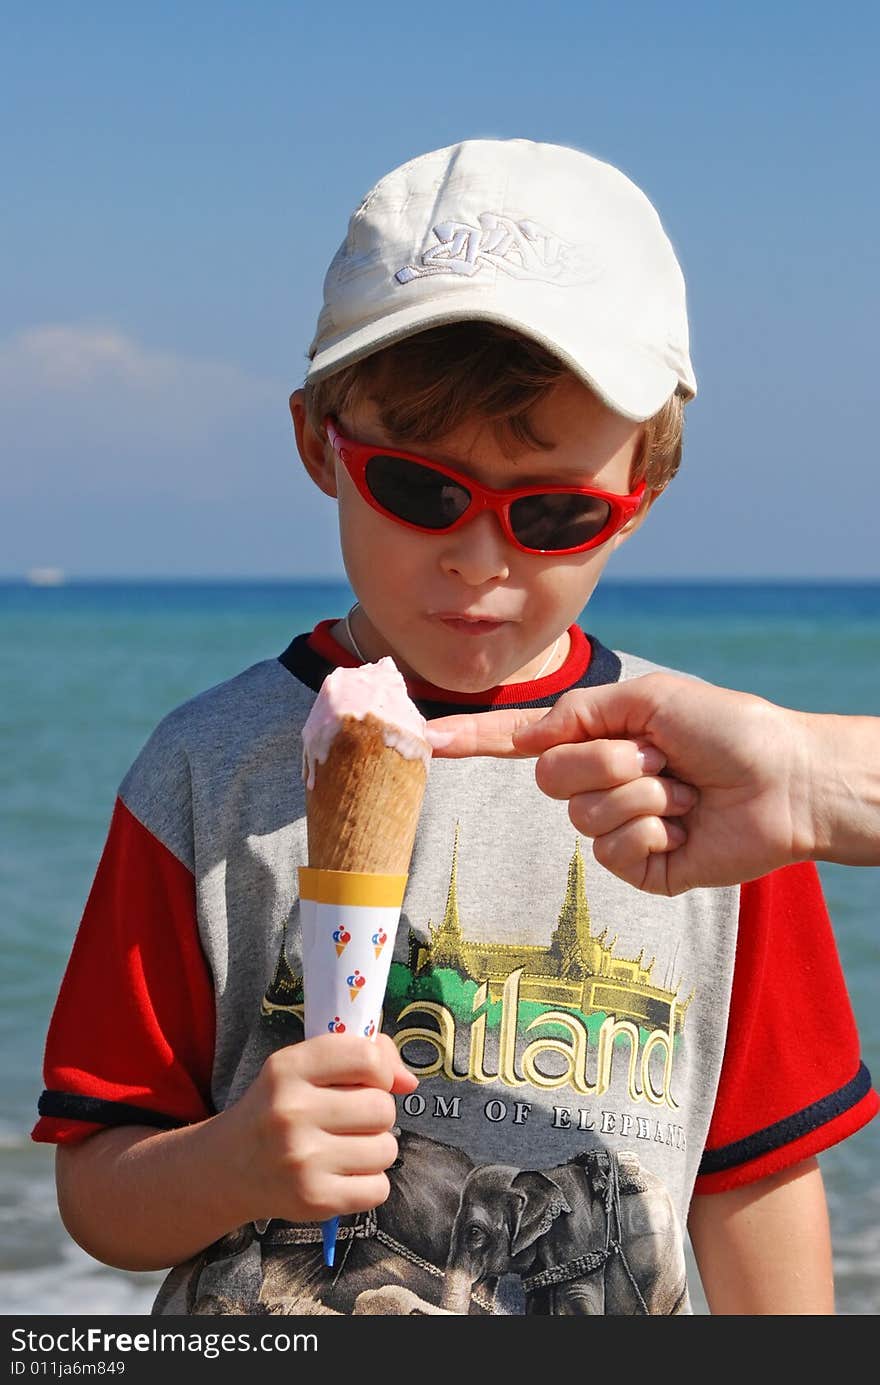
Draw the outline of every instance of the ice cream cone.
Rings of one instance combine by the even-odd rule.
[[[324,1031],[344,1032],[344,1023],[335,1012],[345,984],[352,1004],[362,995],[355,1024],[367,1038],[374,1038],[379,1029],[396,928],[398,923],[431,756],[423,718],[408,696],[403,679],[389,657],[358,669],[337,669],[327,677],[303,730],[303,770],[306,786],[308,865],[299,869],[301,905],[306,1038]],[[325,1265],[333,1266],[337,1219],[331,1217],[322,1226]],[[337,965],[343,950],[351,945],[348,965]]]
[[[314,785],[307,789],[307,825],[309,865],[316,868],[367,873],[407,874],[427,779],[427,761],[420,757],[409,758],[387,742],[383,721],[369,713],[365,717],[342,716],[325,761],[315,765]]]

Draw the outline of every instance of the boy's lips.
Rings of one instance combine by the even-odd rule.
[[[434,612],[432,617],[454,632],[466,635],[486,635],[498,630],[510,622],[502,618],[485,615],[464,613],[451,611]]]

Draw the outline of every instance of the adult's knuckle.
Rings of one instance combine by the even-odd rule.
[[[581,698],[578,690],[573,689],[569,689],[558,698],[554,705],[554,710],[558,709],[559,711],[564,712],[577,709]]]
[[[607,869],[612,869],[616,858],[616,844],[609,836],[597,837],[593,844],[593,850],[596,860]]]
[[[637,767],[633,743],[622,740],[612,740],[607,742],[604,751],[605,768],[608,781],[614,784],[624,784],[636,777]]]
[[[570,757],[568,746],[554,746],[542,753],[536,760],[534,773],[537,786],[545,794],[552,797],[565,797],[564,784],[566,764]]]
[[[595,836],[594,828],[596,816],[596,805],[584,795],[575,795],[569,801],[568,812],[569,818],[575,828],[585,836]]]
[[[648,852],[641,839],[642,835],[643,821],[636,821],[597,837],[594,843],[594,854],[601,864],[614,873],[620,875],[632,873],[633,863],[647,856]]]

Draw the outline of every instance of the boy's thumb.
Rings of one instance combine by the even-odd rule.
[[[384,1050],[390,1063],[391,1073],[391,1086],[389,1090],[396,1095],[405,1095],[415,1090],[418,1085],[418,1079],[405,1065],[396,1045],[389,1035],[380,1032],[375,1041],[377,1046]]]
[[[395,1095],[407,1095],[414,1091],[419,1085],[418,1078],[404,1064],[400,1059],[395,1073],[391,1091]]]

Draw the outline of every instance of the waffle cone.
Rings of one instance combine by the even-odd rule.
[[[315,786],[307,791],[307,825],[309,866],[331,870],[404,875],[408,873],[427,777],[427,766],[421,758],[410,759],[385,744],[382,721],[368,713],[363,719],[343,716],[325,762],[315,765]]]

